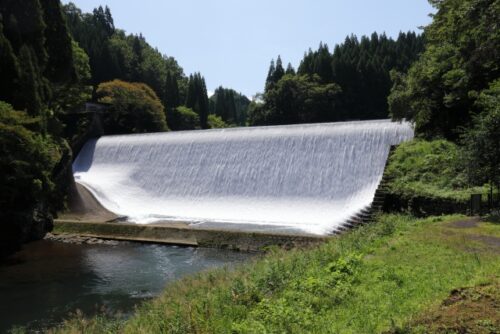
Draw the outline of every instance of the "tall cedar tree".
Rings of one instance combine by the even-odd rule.
[[[200,118],[200,124],[202,129],[207,129],[208,127],[207,121],[209,112],[209,102],[205,82],[204,78],[202,77],[200,73],[195,73],[192,75],[190,75],[189,80],[185,106],[190,108],[198,114]]]

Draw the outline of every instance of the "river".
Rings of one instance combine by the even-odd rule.
[[[0,334],[15,326],[23,326],[32,331],[58,325],[71,314],[79,310],[86,315],[94,315],[100,313],[130,315],[136,305],[159,294],[167,283],[193,273],[209,268],[240,263],[248,259],[251,254],[222,250],[122,242],[117,245],[79,245],[43,240],[25,245],[22,251],[0,263]]]

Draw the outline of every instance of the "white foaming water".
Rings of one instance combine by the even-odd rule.
[[[121,215],[127,215],[130,221],[138,224],[172,220],[196,223],[222,224],[226,227],[243,228],[287,229],[315,234],[327,234],[334,231],[351,216],[370,205],[382,176],[390,146],[412,138],[414,132],[408,123],[397,123],[384,120],[281,126],[259,127],[111,136],[106,136],[87,142],[72,166],[76,181],[86,186],[107,209]]]

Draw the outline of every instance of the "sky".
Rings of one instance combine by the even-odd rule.
[[[327,43],[331,50],[334,45],[342,42],[347,35],[354,34],[358,36],[369,35],[375,31],[395,38],[400,31],[417,30],[431,22],[429,15],[433,10],[426,0],[210,0],[124,0],[72,0],[78,7],[87,12],[100,5],[110,6],[116,27],[134,34],[142,33],[150,45],[157,48],[161,53],[175,57],[187,75],[198,70],[205,78],[209,94],[221,85],[243,93],[249,97],[262,91],[271,59],[281,56],[285,67],[289,61],[296,69],[308,48],[317,49],[320,42]]]

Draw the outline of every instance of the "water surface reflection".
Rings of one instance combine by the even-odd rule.
[[[95,314],[104,308],[110,312],[120,312],[127,314],[141,301],[159,294],[167,282],[207,268],[235,264],[249,258],[249,254],[221,250],[132,243],[121,243],[115,246],[103,245],[82,245],[66,244],[50,241],[39,241],[25,246],[24,250],[0,264],[0,332],[4,332],[13,326],[26,326],[31,329],[38,329],[57,324],[70,313],[80,309],[86,314]]]

